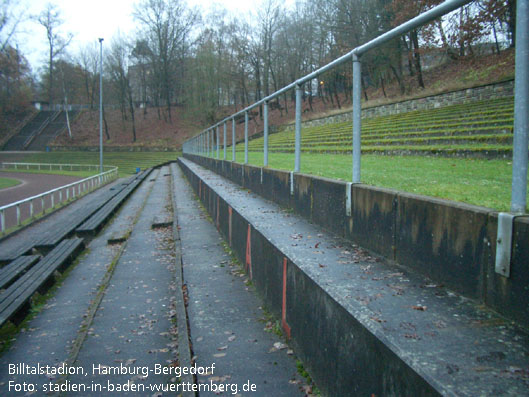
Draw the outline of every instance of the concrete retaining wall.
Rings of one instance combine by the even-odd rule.
[[[282,327],[299,357],[324,394],[331,396],[373,396],[393,395],[400,396],[439,396],[439,392],[403,360],[398,353],[390,349],[384,340],[370,331],[295,263],[285,256],[281,251],[256,229],[209,186],[184,164],[180,163],[186,177],[206,208],[217,227],[229,243],[231,248],[243,262],[254,285],[270,310],[281,320]],[[291,202],[289,189],[285,189],[284,185],[289,183],[289,173],[277,173],[271,170],[263,170],[263,191],[267,194],[287,192],[281,199]],[[248,180],[248,175],[261,176],[259,168],[207,161],[221,172],[232,170],[235,178],[243,178],[249,184],[254,184],[255,180]],[[298,191],[302,183],[311,183],[310,177],[297,175],[295,181]],[[305,191],[303,197],[307,198],[310,191]],[[315,212],[325,211],[325,205]],[[330,188],[328,199],[333,194]]]
[[[294,210],[311,221],[338,235],[351,239],[354,243],[395,261],[402,266],[412,269],[430,279],[432,283],[441,284],[467,297],[478,300],[525,327],[529,326],[529,218],[516,218],[514,225],[511,277],[506,278],[495,273],[494,268],[496,243],[497,213],[489,209],[359,184],[353,185],[342,182],[312,176],[256,167],[190,155],[185,156],[191,160],[264,197]],[[347,208],[348,200],[352,204]]]

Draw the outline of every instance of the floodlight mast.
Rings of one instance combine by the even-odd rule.
[[[102,43],[105,38],[99,38],[100,48],[100,109],[99,126],[100,160],[100,173],[103,173],[103,141],[102,132],[103,126],[102,128],[103,120],[103,86],[102,81],[103,83],[102,74],[102,60],[103,56]]]

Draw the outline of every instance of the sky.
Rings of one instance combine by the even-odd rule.
[[[69,32],[73,33],[74,37],[68,51],[75,55],[80,48],[90,43],[98,43],[98,38],[103,37],[107,43],[118,32],[125,34],[133,33],[135,29],[135,24],[132,16],[134,5],[139,0],[26,0],[22,0],[19,6],[25,10],[26,17],[38,15],[50,2],[59,8],[64,21],[61,30],[64,35]],[[20,31],[17,41],[22,52],[31,64],[34,73],[38,73],[40,68],[45,64],[47,44],[44,27],[29,19],[18,27]],[[215,4],[222,6],[228,10],[239,15],[246,13],[261,4],[261,0],[187,0],[187,4],[205,9],[211,9]],[[292,4],[295,0],[285,0],[284,4]]]

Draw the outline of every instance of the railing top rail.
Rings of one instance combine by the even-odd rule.
[[[69,188],[88,181],[102,176],[110,173],[117,172],[118,167],[114,167],[109,170],[99,174],[91,176],[75,182],[55,188],[50,190],[31,197],[20,200],[0,207],[0,211],[2,211],[15,206],[43,197],[61,190]]]
[[[286,86],[266,97],[227,117],[197,134],[198,135],[213,129],[227,122],[240,116],[254,108],[263,104],[281,95],[286,92],[299,86],[317,77],[321,74],[349,60],[354,57],[359,57],[368,51],[381,45],[410,31],[426,24],[473,1],[474,0],[446,0],[445,2],[421,14],[366,43],[357,47],[326,65]]]
[[[42,166],[64,166],[85,167],[95,167],[99,169],[100,165],[88,164],[81,164],[59,163],[36,163],[16,162],[0,162],[0,164],[12,165],[35,166],[41,165]],[[112,169],[117,167],[114,166],[104,165],[104,168]]]

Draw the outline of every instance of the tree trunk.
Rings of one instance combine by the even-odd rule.
[[[362,90],[364,94],[365,101],[368,101],[368,97],[367,92],[365,85],[364,79],[362,78],[361,77],[361,82]]]
[[[421,88],[425,88],[422,72],[420,56],[419,48],[418,35],[417,30],[412,30],[410,33],[411,39],[412,37],[413,47],[414,63],[416,72],[417,72],[418,83]]]
[[[405,92],[405,88],[401,74],[399,74],[399,71],[392,65],[390,65],[390,67],[399,85],[400,90],[401,94],[404,94]]]
[[[48,101],[50,106],[52,105],[53,97],[52,91],[53,87],[53,48],[50,44],[49,63],[49,74],[48,95]]]
[[[412,58],[412,54],[410,50],[410,47],[404,35],[402,38],[402,41],[406,50],[407,57],[408,63],[407,62],[408,65],[409,75],[414,77],[415,73],[413,69]],[[410,37],[410,41],[411,43],[411,39]]]
[[[132,98],[132,94],[129,82],[127,79],[128,97],[129,107],[131,116],[132,126],[133,138],[132,143],[136,142],[136,135],[135,118],[135,114],[133,102]]]
[[[385,89],[384,83],[384,79],[382,75],[381,74],[380,79],[381,86],[383,93],[384,97],[387,98],[387,95]]]
[[[507,1],[508,5],[508,20],[507,22],[511,40],[510,47],[513,48],[515,47],[516,31],[516,0],[509,0]]]
[[[103,105],[103,118],[105,130],[105,133],[107,140],[110,140],[110,134],[109,136],[108,126],[106,118],[105,108]]]
[[[497,33],[496,28],[496,23],[494,20],[492,23],[493,34],[494,36],[496,51],[498,56],[500,53],[500,49],[498,41]]]

